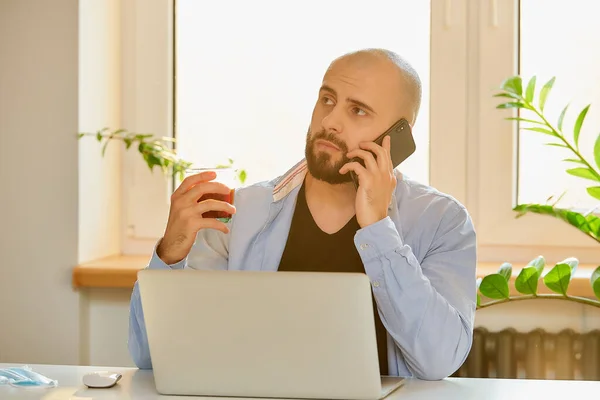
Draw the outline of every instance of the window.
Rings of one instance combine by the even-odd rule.
[[[176,0],[176,134],[179,154],[201,168],[225,163],[229,157],[248,172],[247,184],[272,179],[284,173],[303,157],[307,130],[324,71],[333,59],[349,51],[369,47],[381,47],[393,50],[407,58],[419,72],[423,82],[423,105],[414,132],[418,150],[403,165],[404,173],[424,183],[429,183],[429,79],[430,17],[429,2],[379,0],[357,6],[345,0],[314,2],[239,1],[235,3],[235,13],[230,2],[201,2],[194,0]],[[398,15],[411,15],[398,24]]]
[[[545,107],[545,112],[555,125],[563,107],[570,103],[569,110],[564,121],[564,131],[569,141],[573,142],[572,128],[579,112],[588,104],[592,103],[581,132],[579,144],[584,157],[593,161],[593,148],[600,124],[600,81],[597,76],[600,69],[600,36],[597,24],[597,12],[577,12],[577,18],[565,18],[565,4],[572,10],[589,10],[593,3],[589,0],[573,0],[568,3],[558,0],[528,0],[521,2],[520,35],[520,73],[527,77],[538,75],[539,85],[556,75],[556,80]],[[586,181],[567,174],[564,169],[577,167],[560,161],[566,158],[572,158],[572,153],[566,149],[544,146],[548,139],[545,135],[526,132],[519,136],[519,170],[518,203],[544,203],[551,194],[558,198],[566,189],[567,191],[558,206],[565,207],[574,207],[586,210],[599,204],[586,193]]]
[[[582,10],[593,8],[593,1],[570,2],[517,0],[504,2],[496,1],[474,2],[473,21],[469,28],[475,32],[478,40],[472,46],[475,75],[468,85],[474,88],[469,103],[469,141],[471,145],[468,187],[470,209],[477,224],[480,259],[498,261],[527,261],[540,254],[554,261],[576,255],[583,263],[596,262],[597,244],[563,222],[547,216],[530,215],[517,219],[513,209],[517,199],[521,202],[538,201],[543,202],[551,195],[569,188],[571,180],[558,181],[564,177],[564,164],[556,164],[557,153],[540,142],[543,138],[533,132],[527,132],[517,135],[516,124],[506,121],[505,117],[516,115],[515,111],[494,109],[500,101],[492,96],[507,77],[520,73],[524,75],[540,75],[541,82],[553,75],[557,75],[557,86],[549,101],[548,110],[556,110],[573,96],[578,96],[577,101],[589,100],[591,92],[580,91],[587,83],[581,79],[592,74],[592,69],[582,68],[583,62],[573,62],[574,54],[588,54],[593,47],[591,36],[585,36],[585,29],[592,26]],[[572,205],[584,197],[577,197],[576,190],[571,190],[574,195],[565,199]],[[570,9],[580,17],[572,22],[567,17]],[[560,24],[556,18],[557,13],[561,15]]]
[[[518,136],[515,123],[504,120],[512,111],[495,109],[499,99],[493,97],[503,80],[518,73],[539,75],[541,80],[555,74],[558,80],[547,106],[550,112],[562,107],[566,99],[579,101],[575,108],[593,100],[600,89],[593,77],[594,66],[598,67],[598,37],[591,34],[593,12],[579,12],[592,6],[592,1],[565,2],[533,0],[482,1],[454,0],[424,2],[384,0],[354,6],[351,2],[291,2],[241,1],[224,4],[192,1],[136,0],[124,6],[124,24],[123,121],[127,129],[171,135],[174,122],[179,154],[201,166],[223,163],[229,157],[248,171],[248,183],[277,177],[303,156],[305,136],[318,88],[327,65],[336,56],[361,47],[387,47],[408,58],[418,70],[424,83],[424,105],[415,129],[418,151],[403,165],[407,174],[459,199],[471,213],[477,229],[480,261],[527,261],[541,253],[550,259],[575,255],[583,262],[591,262],[596,245],[562,222],[549,217],[530,215],[517,219],[513,208],[517,202],[543,202],[550,195],[569,188],[574,195],[563,200],[579,206],[581,189],[571,187],[562,164],[551,165],[555,156],[532,131]],[[162,233],[168,213],[168,200],[172,185],[159,173],[152,174],[133,152],[125,158],[125,253],[147,253]],[[578,19],[571,28],[563,17],[560,24],[551,21],[555,14],[578,9]],[[599,113],[591,109],[581,137],[598,124]],[[570,62],[583,53],[595,59],[586,62]],[[549,178],[549,183],[539,178],[541,172]],[[327,34],[326,46],[320,38]]]

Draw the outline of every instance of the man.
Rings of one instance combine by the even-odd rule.
[[[420,104],[421,86],[418,75],[410,65],[394,53],[379,49],[368,49],[345,55],[335,60],[326,71],[313,112],[305,149],[306,158],[280,178],[238,189],[234,206],[214,200],[196,202],[205,193],[228,193],[229,189],[214,181],[215,175],[208,172],[187,178],[174,193],[166,230],[147,268],[166,269],[274,270],[364,272],[371,280],[376,316],[377,341],[382,375],[409,376],[430,380],[446,378],[462,365],[471,347],[476,294],[476,237],[471,220],[465,208],[450,196],[408,179],[392,168],[389,136],[380,147],[372,141],[402,117],[414,125]],[[152,368],[138,287],[136,282],[131,302],[129,350],[139,368]],[[204,219],[200,216],[209,209],[235,213],[228,225],[214,219]],[[354,171],[359,179],[359,187],[355,190],[349,171]],[[363,158],[365,166],[349,160],[354,157]]]

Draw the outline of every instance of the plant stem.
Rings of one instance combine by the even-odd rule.
[[[532,103],[526,102],[524,98],[523,101],[531,107],[531,108],[542,120],[563,142],[584,164],[595,176],[598,181],[600,181],[600,175],[587,161],[581,154],[578,150],[573,147],[566,139],[562,133],[558,131],[558,129],[553,126],[537,108]]]
[[[480,309],[499,304],[517,301],[537,299],[549,299],[564,300],[571,301],[600,308],[600,302],[598,301],[586,298],[574,296],[565,296],[558,294],[539,294],[537,295],[530,295],[512,296],[507,299],[492,301],[482,304],[476,308]]]

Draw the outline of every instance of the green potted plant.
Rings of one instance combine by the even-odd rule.
[[[186,171],[192,167],[193,163],[185,160],[178,156],[172,147],[176,140],[170,137],[159,137],[152,134],[143,134],[130,132],[125,129],[109,130],[111,129],[106,127],[96,132],[92,133],[83,132],[78,134],[78,138],[89,137],[94,137],[102,146],[101,152],[103,156],[109,143],[113,140],[122,141],[126,149],[134,148],[139,152],[151,171],[156,167],[160,169],[166,176],[172,176],[181,181],[184,179]],[[247,172],[243,169],[235,169],[233,160],[228,158],[228,163],[214,166],[215,169],[222,168],[234,168],[235,176],[238,181],[243,185],[247,178]]]
[[[581,154],[579,146],[579,136],[590,106],[589,104],[579,112],[573,127],[572,133],[567,136],[564,132],[563,120],[569,109],[569,103],[564,107],[555,125],[544,112],[544,107],[555,81],[555,76],[543,85],[536,97],[536,76],[531,77],[524,90],[523,79],[519,76],[513,76],[504,81],[499,92],[493,96],[507,100],[496,107],[500,109],[516,109],[524,114],[529,114],[526,119],[523,115],[506,118],[520,123],[520,129],[534,132],[547,136],[550,141],[547,145],[563,148],[571,157],[563,160],[573,166],[565,171],[574,176],[592,182],[586,191],[592,198],[600,200],[600,135],[596,138],[593,151],[594,161],[588,160]],[[497,272],[478,279],[477,308],[483,308],[506,302],[540,298],[562,299],[600,307],[600,266],[593,271],[590,281],[596,300],[571,296],[567,293],[569,285],[579,263],[576,257],[568,258],[556,264],[544,275],[546,264],[542,255],[529,262],[519,273],[515,281],[515,288],[519,295],[510,297],[509,290],[510,278],[512,274],[512,266],[509,262],[502,264]],[[600,243],[600,218],[591,210],[584,214],[574,210],[556,207],[556,201],[552,204],[519,204],[514,208],[518,219],[529,212],[558,218],[576,229],[592,240]],[[541,277],[544,285],[554,294],[538,294],[538,283]],[[485,303],[481,303],[481,295],[492,300]]]

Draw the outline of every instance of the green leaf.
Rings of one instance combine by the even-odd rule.
[[[562,131],[562,129],[564,118],[568,109],[570,105],[571,104],[567,104],[562,111],[559,117],[558,122],[558,130],[561,131]]]
[[[481,304],[481,297],[479,292],[479,288],[482,281],[482,278],[478,278],[476,281],[476,286],[477,306],[478,308]]]
[[[519,108],[528,108],[524,103],[516,102],[506,102],[508,103],[503,103],[496,106],[497,109]]]
[[[598,266],[593,272],[590,279],[591,283],[595,295],[599,300],[600,298],[600,266]]]
[[[595,175],[593,171],[588,168],[578,167],[580,168],[575,168],[566,170],[566,172],[570,174],[571,175],[583,178],[597,181],[599,180],[597,176]]]
[[[509,296],[509,291],[508,284],[504,276],[496,273],[484,277],[480,285],[479,289],[482,294],[487,297],[493,299],[507,299]]]
[[[123,140],[125,144],[127,150],[128,149],[129,149],[133,142],[133,140],[129,138],[124,138]]]
[[[539,256],[534,259],[530,261],[526,267],[522,269],[516,279],[515,283],[515,287],[519,292],[523,294],[536,295],[537,293],[538,282],[541,275],[545,266],[545,260],[543,256]]]
[[[519,76],[514,76],[507,79],[502,83],[501,88],[506,91],[517,95],[522,96],[522,78]]]
[[[551,130],[545,128],[537,127],[526,127],[521,129],[528,130],[538,132],[546,134],[553,136],[557,136],[555,132]]]
[[[568,264],[571,269],[571,275],[574,276],[575,272],[577,269],[579,262],[578,258],[570,257],[560,262],[562,264]]]
[[[585,216],[572,210],[557,208],[549,205],[531,204],[521,204],[513,209],[518,212],[517,218],[522,216],[529,212],[544,215],[548,215],[563,220],[600,243],[600,218],[591,213]]]
[[[597,167],[600,168],[600,134],[599,134],[596,139],[594,147],[594,156]]]
[[[247,174],[245,170],[240,170],[238,174],[238,178],[241,184],[244,184],[247,178]]]
[[[539,276],[535,267],[526,267],[521,270],[515,281],[515,287],[517,291],[523,294],[536,295]]]
[[[146,139],[153,137],[153,134],[136,134],[134,137],[136,140],[143,141]]]
[[[498,93],[493,95],[493,97],[504,98],[509,98],[518,100],[522,100],[522,96],[512,93],[504,92],[502,93]]]
[[[544,109],[547,98],[552,88],[555,81],[555,77],[552,77],[542,88],[540,92],[540,96],[539,105],[540,111],[543,111]]]
[[[575,258],[569,258],[559,263],[548,272],[544,278],[544,284],[553,292],[567,296],[567,292],[570,281],[576,269],[578,262]]]
[[[539,256],[529,262],[527,266],[528,267],[534,267],[540,276],[541,276],[543,270],[546,265],[546,262],[544,257],[543,256]]]
[[[599,243],[600,241],[600,218],[593,214],[590,214],[585,217],[587,219],[588,223],[589,231],[589,235],[596,239]]]
[[[563,159],[564,162],[571,162],[580,164],[585,165],[586,165],[585,162],[579,159],[574,159],[568,158],[570,159]]]
[[[593,187],[588,187],[587,190],[588,194],[593,197],[599,200],[600,200],[600,186],[597,186]]]
[[[102,148],[102,149],[101,153],[103,157],[104,157],[106,150],[107,147],[110,142],[108,139],[104,144]]]
[[[582,125],[585,119],[587,113],[589,109],[590,105],[587,105],[580,113],[575,123],[574,130],[574,140],[576,148],[579,148],[578,143],[580,133]]]
[[[549,271],[544,278],[544,282],[547,287],[554,292],[566,296],[566,294],[571,277],[571,272],[569,266],[566,264],[558,264]]]
[[[505,278],[507,282],[509,281],[512,275],[512,265],[509,263],[503,263],[500,268],[499,267],[498,274],[499,274]]]
[[[145,157],[144,157],[147,163],[149,168],[152,170],[154,166],[162,166],[162,162],[160,158],[153,154],[145,154]]]
[[[542,121],[538,121],[530,119],[528,119],[520,117],[507,117],[506,120],[512,120],[520,122],[525,122],[529,123],[542,125],[546,126],[546,124]]]
[[[104,131],[105,132],[109,130],[109,128],[108,127],[104,127],[96,133],[96,138],[100,143],[103,138]]]
[[[526,101],[531,103],[533,100],[535,89],[536,80],[536,76],[533,76],[529,81],[529,82],[526,89],[526,93],[525,97]]]
[[[545,143],[545,145],[549,146],[553,146],[557,147],[566,148],[568,149],[568,146],[565,145],[560,143]]]
[[[78,139],[79,139],[85,136],[85,133],[80,133],[77,135]]]

